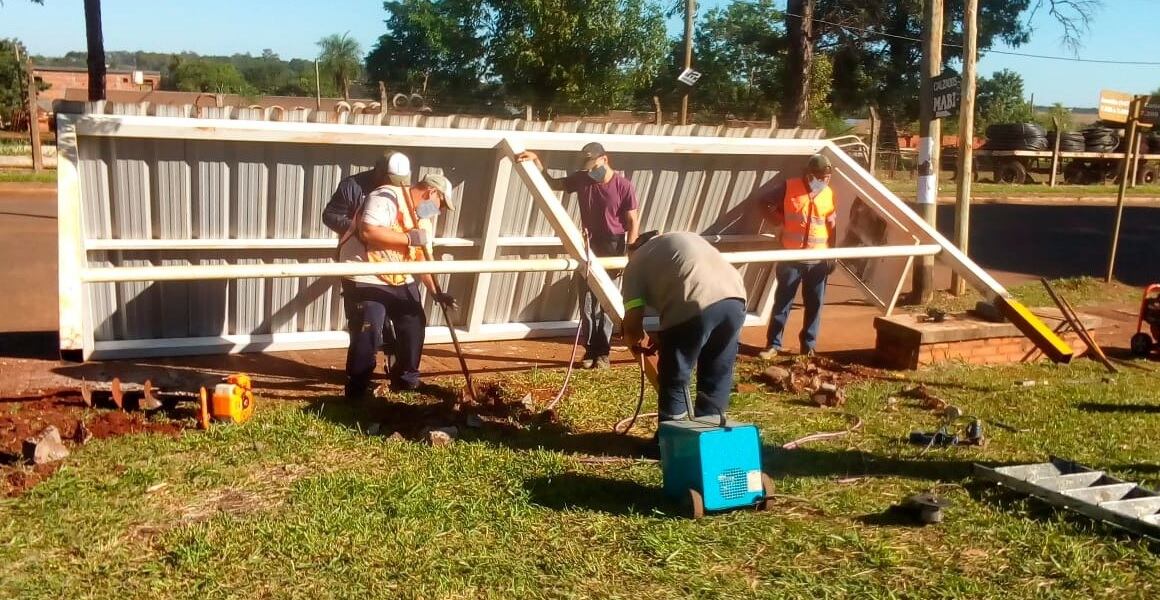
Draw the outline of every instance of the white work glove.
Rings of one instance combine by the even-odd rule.
[[[415,247],[426,246],[428,243],[428,235],[426,230],[419,228],[407,230],[406,234],[408,239],[408,246]]]

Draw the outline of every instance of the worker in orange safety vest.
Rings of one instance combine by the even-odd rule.
[[[782,228],[780,237],[783,249],[822,249],[835,247],[836,205],[829,183],[831,176],[831,163],[824,155],[816,154],[810,158],[800,178],[791,178],[766,192],[757,200],[765,205],[767,216]],[[776,268],[777,283],[773,312],[767,333],[767,348],[758,355],[768,361],[783,352],[782,337],[798,287],[802,287],[804,310],[803,327],[799,337],[801,354],[810,355],[814,352],[820,324],[820,314],[824,299],[827,278],[834,268],[834,261],[811,260],[777,263]]]

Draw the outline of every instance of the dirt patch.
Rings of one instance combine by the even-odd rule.
[[[536,399],[536,391],[520,389],[507,382],[484,380],[475,382],[476,398],[471,400],[463,391],[429,385],[417,392],[402,394],[387,393],[368,402],[366,407],[369,420],[378,424],[382,435],[397,433],[410,440],[419,440],[428,428],[455,426],[460,430],[484,428],[506,432],[515,432],[533,425],[556,423],[555,413],[543,411],[544,403]]]
[[[847,364],[822,356],[813,357],[794,357],[768,364],[766,370],[756,373],[748,385],[761,384],[776,391],[792,393],[807,393],[818,388],[823,384],[830,384],[841,388],[867,380],[888,378],[887,374],[880,370],[856,364]],[[739,392],[744,384],[738,384]]]
[[[148,419],[144,414],[87,408],[78,392],[55,390],[45,396],[29,399],[7,399],[0,403],[0,495],[13,496],[19,495],[49,477],[59,467],[60,463],[32,466],[23,464],[22,441],[39,433],[49,426],[56,426],[69,449],[77,446],[89,437],[99,439],[149,432],[177,436],[184,427],[181,422],[165,419]]]

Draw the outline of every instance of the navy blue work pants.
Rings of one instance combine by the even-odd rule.
[[[376,365],[376,353],[383,344],[384,327],[388,321],[393,327],[395,339],[392,347],[384,352],[393,351],[395,360],[389,363],[388,377],[393,386],[413,387],[419,384],[419,368],[425,336],[426,319],[417,282],[397,286],[365,284],[344,280],[342,288],[350,336],[346,370],[351,387],[367,387]]]
[[[745,304],[739,299],[731,298],[711,304],[698,316],[659,332],[658,393],[658,414],[661,421],[683,418],[691,406],[694,416],[712,416],[724,414],[728,407],[733,384],[734,366],[738,350],[740,332],[745,318]],[[696,403],[689,402],[689,387],[694,366],[697,374]]]
[[[823,303],[827,280],[830,270],[830,263],[825,260],[815,263],[788,262],[776,264],[777,285],[773,310],[767,333],[767,347],[782,349],[784,330],[789,317],[794,299],[800,286],[802,290],[804,313],[803,327],[799,337],[801,353],[806,354],[814,350],[820,326],[820,314]]]

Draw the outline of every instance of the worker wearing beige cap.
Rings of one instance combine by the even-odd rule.
[[[834,196],[829,186],[831,171],[830,161],[823,155],[817,154],[810,157],[801,176],[789,179],[761,196],[758,201],[764,205],[768,218],[781,227],[780,239],[784,249],[821,249],[835,247],[836,209]],[[797,290],[801,286],[804,308],[804,322],[799,337],[801,354],[813,355],[820,326],[820,316],[828,277],[835,264],[831,261],[814,261],[779,262],[776,266],[777,283],[773,311],[767,334],[767,348],[758,356],[769,361],[783,351],[782,340],[784,331]]]
[[[524,152],[517,156],[517,161],[533,161],[542,172],[552,189],[577,194],[581,224],[592,252],[596,256],[625,256],[627,246],[635,242],[639,232],[639,219],[637,194],[632,182],[621,173],[613,170],[608,153],[600,143],[592,142],[582,148],[580,154],[580,169],[564,177],[555,177],[546,172],[536,152]],[[614,326],[585,281],[579,280],[581,323],[586,351],[580,366],[587,368],[607,368],[609,364],[610,340]]]
[[[351,338],[346,367],[348,379],[345,394],[351,399],[365,396],[369,390],[371,376],[375,368],[377,351],[383,344],[388,321],[393,329],[394,341],[384,351],[388,356],[387,372],[392,390],[401,391],[420,388],[419,367],[425,335],[426,319],[421,300],[419,281],[423,282],[431,293],[436,293],[431,275],[418,276],[386,274],[346,277],[343,281],[343,292]],[[339,260],[346,262],[391,262],[424,260],[424,247],[430,253],[433,227],[431,221],[444,208],[449,207],[450,183],[441,175],[427,175],[414,190],[409,188],[410,164],[404,155],[393,153],[387,156],[388,183],[378,186],[366,195],[339,244]],[[434,300],[446,306],[455,306],[454,298],[446,294],[437,294]]]

